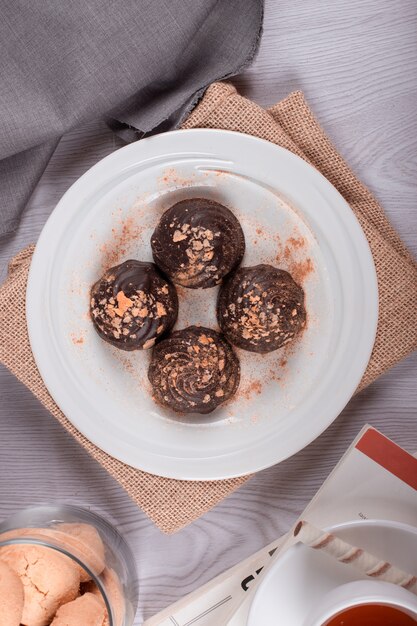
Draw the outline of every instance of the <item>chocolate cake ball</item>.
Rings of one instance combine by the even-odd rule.
[[[265,264],[240,268],[226,279],[219,292],[217,307],[217,316],[220,327],[226,337],[232,344],[249,351],[260,353],[266,353],[277,349],[292,341],[304,326],[306,319],[303,289],[296,283],[288,272]]]
[[[152,263],[133,260],[129,260],[107,270],[103,277],[93,285],[91,291],[90,312],[95,327],[101,338],[114,346],[127,351],[151,348],[155,342],[159,338],[174,325],[178,314],[178,301],[175,287],[163,277],[156,266]]]
[[[160,342],[153,351],[148,376],[153,388],[154,396],[157,401],[177,412],[186,413],[194,412],[204,414],[209,413],[235,394],[240,378],[240,367],[238,359],[228,342],[218,333],[208,328],[192,326],[176,332]]]
[[[219,284],[224,276],[241,263],[245,248],[245,241],[243,232],[238,220],[228,208],[212,200],[201,198],[192,198],[176,203],[163,214],[151,238],[151,244],[155,263],[174,283],[190,288],[208,288]]]

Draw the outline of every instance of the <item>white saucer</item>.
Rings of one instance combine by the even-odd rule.
[[[331,557],[317,550],[297,544],[286,552],[274,563],[266,574],[255,594],[251,607],[248,620],[248,626],[275,626],[280,623],[289,626],[301,626],[319,600],[328,592],[345,583],[361,579],[367,579],[350,566],[339,563]],[[330,530],[350,543],[363,548],[398,566],[408,573],[417,575],[417,528],[395,522],[364,520],[334,526]]]
[[[70,188],[57,205],[42,232],[31,264],[27,293],[27,316],[30,342],[38,368],[54,400],[77,429],[98,446],[121,461],[151,473],[179,479],[200,480],[224,479],[257,471],[281,461],[310,443],[335,419],[356,390],[370,357],[376,332],[378,305],[376,275],[367,240],[349,206],[331,184],[315,169],[290,152],[262,140],[238,133],[201,129],[168,133],[136,142],[117,151],[95,165]],[[107,268],[129,258],[151,260],[150,237],[163,211],[177,200],[194,196],[213,198],[230,207],[241,221],[247,244],[243,265],[270,263],[289,270],[305,289],[308,327],[294,344],[265,356],[239,351],[242,373],[240,388],[235,398],[208,416],[178,416],[154,403],[147,375],[150,351],[122,352],[99,339],[88,316],[90,287]],[[216,289],[202,290],[180,289],[180,313],[176,329],[193,323],[216,327],[215,311]]]

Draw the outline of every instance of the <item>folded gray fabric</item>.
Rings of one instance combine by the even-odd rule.
[[[257,48],[262,22],[262,0],[69,0],[62,2],[55,0],[10,0],[1,4],[0,25],[0,236],[8,234],[16,228],[22,211],[62,134],[89,119],[102,117],[127,140],[134,140],[155,129],[164,130],[175,127],[210,83],[237,73],[252,59]]]

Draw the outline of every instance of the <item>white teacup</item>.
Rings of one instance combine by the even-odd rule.
[[[339,586],[324,595],[317,606],[304,622],[302,626],[324,626],[330,619],[346,609],[365,604],[375,604],[388,606],[400,610],[407,615],[414,618],[417,624],[417,596],[399,586],[390,583],[370,580],[360,580]]]

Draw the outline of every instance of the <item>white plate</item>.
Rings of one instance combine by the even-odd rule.
[[[206,480],[227,478],[254,472],[285,459],[312,441],[335,419],[355,391],[370,357],[376,331],[378,302],[376,276],[369,245],[352,211],[337,191],[318,171],[291,153],[268,142],[242,134],[213,130],[177,131],[146,139],[118,150],[94,166],[67,191],[48,220],[38,242],[30,270],[27,295],[27,315],[30,340],[36,362],[49,391],[70,421],[89,439],[111,455],[141,470],[173,478]],[[178,417],[153,403],[147,378],[149,352],[123,353],[99,339],[88,317],[89,289],[106,267],[132,257],[151,261],[150,236],[162,212],[175,201],[188,196],[209,196],[229,206],[241,221],[248,245],[243,264],[272,263],[289,270],[304,287],[308,314],[308,327],[296,344],[265,356],[239,351],[242,369],[241,387],[235,399],[209,416]],[[195,323],[215,325],[215,290],[180,290],[180,316],[176,328]]]
[[[275,626],[280,623],[289,626],[300,626],[326,594],[340,585],[356,580],[369,579],[350,566],[339,563],[331,557],[317,550],[298,544],[282,555],[265,575],[255,594],[249,614],[248,626]],[[417,528],[395,522],[364,520],[334,526],[330,530],[345,540],[370,552],[396,565],[409,573],[417,575]]]

